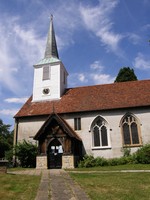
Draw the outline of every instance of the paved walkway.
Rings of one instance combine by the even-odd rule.
[[[39,187],[35,200],[89,200],[89,198],[83,190],[77,183],[73,181],[67,172],[62,169],[41,170],[39,170],[33,169],[35,170],[28,170],[11,172],[11,173],[20,174],[36,175],[40,175],[42,173],[41,181]]]

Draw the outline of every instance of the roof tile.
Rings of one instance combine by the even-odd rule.
[[[146,106],[150,106],[150,80],[144,80],[140,81],[134,81],[124,82],[109,84],[89,86],[72,88],[66,90],[66,93],[58,100],[48,101],[36,102],[32,102],[32,95],[15,116],[16,117],[20,117],[40,115],[45,115],[53,113],[54,111],[57,113],[61,113],[82,112],[87,111],[106,110],[123,108],[134,107]]]

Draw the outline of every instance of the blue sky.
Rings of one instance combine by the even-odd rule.
[[[150,38],[150,0],[70,0],[1,0],[0,3],[0,117],[4,123],[13,125],[14,121],[13,117],[23,104],[28,97],[32,94],[33,78],[33,65],[43,58],[45,49],[46,41],[49,25],[50,15],[53,14],[55,31],[59,54],[60,58],[64,64],[69,74],[68,81],[68,87],[73,87],[86,85],[103,84],[112,83],[117,75],[121,67],[128,66],[133,68],[139,80],[150,79],[150,45],[148,41]]]

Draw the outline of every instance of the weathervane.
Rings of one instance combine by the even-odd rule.
[[[49,14],[51,15],[47,18],[50,18],[51,22],[53,19],[53,14]]]
[[[52,13],[50,17],[51,21],[53,20],[53,16]]]

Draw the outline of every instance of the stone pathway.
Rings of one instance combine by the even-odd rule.
[[[51,171],[50,169],[50,180],[51,200],[87,200],[89,199],[85,192],[81,188],[78,184],[73,181],[66,171],[65,171],[61,169],[60,170],[56,169],[52,169]]]
[[[41,180],[37,194],[36,198],[34,199],[37,200],[46,200],[50,199],[50,190],[49,185],[50,183],[49,170],[42,170],[42,175]]]
[[[33,169],[35,170],[29,170],[19,171],[9,172],[7,173],[18,174],[38,175],[39,175],[42,173],[41,181],[39,187],[35,200],[89,200],[89,198],[84,191],[78,184],[73,181],[67,172],[62,169],[41,170],[39,170]]]

